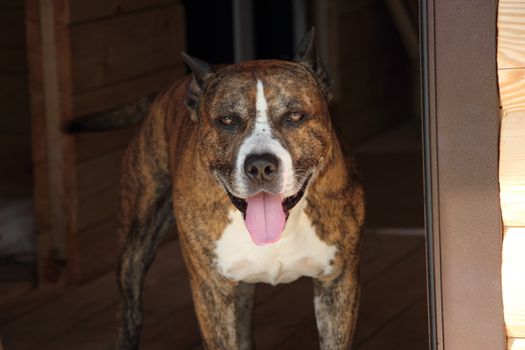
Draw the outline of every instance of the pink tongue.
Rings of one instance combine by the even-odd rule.
[[[260,193],[247,199],[247,206],[245,220],[246,225],[253,241],[257,245],[265,245],[277,242],[281,237],[282,231],[283,231],[286,219],[284,211],[282,207],[281,197],[264,192]]]

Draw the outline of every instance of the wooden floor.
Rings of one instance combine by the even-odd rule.
[[[424,237],[420,235],[399,235],[368,232],[365,236],[362,254],[362,297],[354,349],[367,350],[407,349],[427,349],[427,335],[425,279]],[[114,336],[117,295],[114,274],[109,273],[85,285],[60,291],[44,291],[27,295],[0,307],[0,335],[5,350],[66,350],[111,349]],[[147,279],[145,290],[145,326],[142,338],[142,349],[202,349],[192,305],[188,284],[177,241],[173,240],[161,247]],[[305,278],[291,284],[274,287],[259,285],[255,313],[255,336],[258,349],[318,349],[313,309],[311,280]]]

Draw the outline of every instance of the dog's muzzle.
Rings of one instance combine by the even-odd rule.
[[[235,196],[226,188],[227,193],[232,203],[243,215],[247,229],[253,241],[257,245],[265,245],[275,243],[280,240],[290,210],[300,201],[304,194],[310,179],[310,175],[304,181],[298,192],[291,196],[283,198],[283,196],[262,190],[258,192],[254,195],[246,198],[242,198]],[[259,157],[261,156],[250,159],[250,156],[245,163],[245,171],[252,181],[264,188],[264,184],[275,180],[278,167],[278,162],[274,161],[271,157]]]

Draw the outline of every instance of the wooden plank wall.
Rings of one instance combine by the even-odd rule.
[[[180,0],[70,0],[70,32],[72,56],[73,97],[74,115],[78,117],[100,112],[132,102],[144,96],[160,91],[185,74],[185,68],[179,53],[184,49],[185,35],[184,10]],[[80,134],[75,138],[78,206],[77,237],[78,264],[75,279],[83,280],[102,272],[115,262],[117,246],[115,211],[116,207],[121,158],[129,141],[135,133],[136,127],[109,132]]]
[[[0,177],[0,196],[7,197],[31,196],[32,192],[31,159],[31,129],[29,103],[28,75],[27,71],[24,18],[24,2],[17,0],[2,0],[0,4],[0,162],[1,166]]]
[[[52,250],[55,245],[64,247],[69,281],[83,281],[104,272],[114,264],[117,254],[116,211],[121,158],[128,143],[136,132],[136,127],[107,132],[71,134],[63,132],[68,119],[108,111],[164,89],[187,72],[179,53],[184,49],[185,35],[184,10],[181,0],[26,0],[32,10],[26,13],[29,26],[31,55],[35,87],[32,91],[34,126],[36,130],[46,129],[48,133],[36,132],[34,140],[34,158],[39,170],[35,179],[40,217],[44,218],[50,214],[46,209],[56,197],[50,186],[53,176],[50,156],[56,153],[44,150],[54,146],[49,140],[50,133],[59,138],[59,144],[66,144],[65,149],[58,152],[63,176],[67,167],[70,171],[62,179],[67,185],[62,191],[60,203],[69,203],[63,219],[67,225],[66,232],[56,237],[57,225],[40,219],[39,228],[44,233],[39,241],[42,250]],[[61,123],[49,125],[53,119],[41,90],[53,77],[41,76],[52,67],[54,61],[46,62],[46,55],[42,55],[43,35],[51,24],[43,22],[44,17],[36,14],[45,10],[47,5],[51,5],[55,25],[52,46],[63,53],[56,57],[59,102],[67,106],[68,116],[62,116]],[[44,273],[40,280],[47,278]]]
[[[514,350],[525,349],[525,268],[525,194],[525,0],[500,0],[498,18],[498,70],[502,117],[500,149],[500,183],[502,214],[505,227],[503,249],[503,263],[502,270],[504,311],[508,340],[508,348]]]

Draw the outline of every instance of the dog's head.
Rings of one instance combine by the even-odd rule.
[[[295,61],[254,61],[225,66],[214,69],[207,63],[183,54],[193,73],[193,78],[188,87],[186,101],[193,120],[199,124],[199,153],[202,160],[226,191],[235,207],[244,214],[246,225],[254,242],[259,245],[269,244],[279,240],[289,212],[302,197],[309,183],[322,168],[331,149],[331,125],[327,104],[329,98],[330,81],[315,52],[313,29],[300,46]]]

